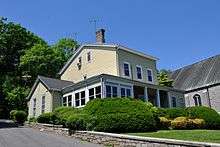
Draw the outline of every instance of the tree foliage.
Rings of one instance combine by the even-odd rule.
[[[169,74],[172,72],[168,70],[161,70],[158,74],[158,78],[157,76],[159,84],[159,85],[163,86],[172,87],[173,81],[173,80],[169,78]]]

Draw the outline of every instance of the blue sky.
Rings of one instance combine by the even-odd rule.
[[[77,37],[77,40],[82,43],[95,42],[94,26],[88,21],[95,18],[99,20],[97,27],[106,29],[106,41],[110,43],[118,43],[123,45],[160,58],[157,65],[159,69],[163,68],[168,69],[175,69],[220,53],[220,0],[132,0],[59,0],[39,0],[35,1],[27,0],[0,0],[0,16],[7,17],[9,21],[13,21],[22,25],[52,44],[62,37]]]

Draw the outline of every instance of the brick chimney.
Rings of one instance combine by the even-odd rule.
[[[96,31],[96,43],[101,44],[105,43],[105,30],[103,29],[98,29],[100,30]]]

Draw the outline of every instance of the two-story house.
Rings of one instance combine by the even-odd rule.
[[[85,106],[87,102],[97,98],[129,97],[138,99],[142,99],[150,102],[156,106],[161,107],[182,107],[185,105],[184,98],[184,91],[168,87],[158,86],[156,62],[158,59],[154,57],[134,50],[120,45],[112,44],[105,44],[104,31],[105,30],[101,29],[96,32],[96,38],[97,42],[94,44],[87,44],[80,46],[74,54],[59,72],[60,80],[48,78],[40,76],[37,79],[28,97],[29,101],[29,117],[37,116],[44,112],[49,112],[58,106],[64,106],[81,107]]]

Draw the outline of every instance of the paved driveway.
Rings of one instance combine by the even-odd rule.
[[[54,134],[48,134],[44,132],[39,132],[41,131],[35,130],[30,128],[18,127],[11,122],[6,120],[0,120],[0,147],[96,147],[101,145],[97,145],[90,143],[84,142],[77,139],[70,138],[62,136],[52,135]]]

